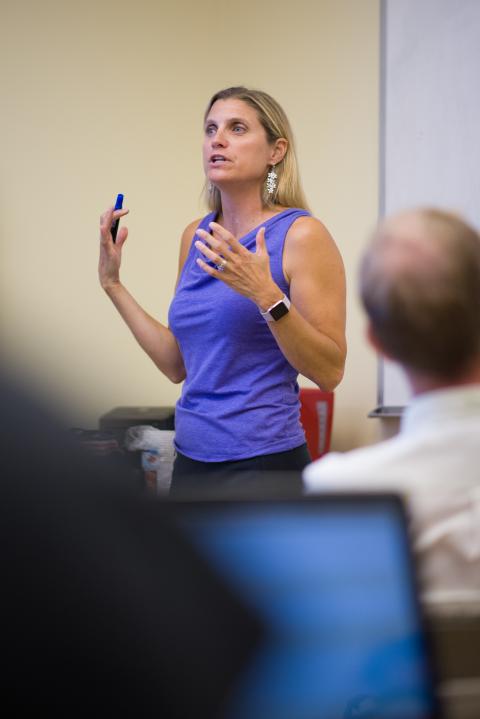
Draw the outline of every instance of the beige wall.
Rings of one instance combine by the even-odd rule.
[[[2,81],[1,264],[2,345],[15,366],[26,371],[49,398],[68,407],[73,423],[95,427],[100,414],[117,405],[171,405],[180,390],[163,378],[137,346],[97,284],[97,217],[121,190],[131,211],[128,221],[130,234],[124,260],[123,280],[148,311],[165,320],[176,274],[178,239],[185,224],[201,213],[201,118],[208,96],[221,87],[242,83],[267,90],[283,104],[295,129],[305,189],[315,213],[326,223],[341,248],[349,279],[348,336],[350,349],[345,380],[337,392],[334,446],[344,448],[372,441],[376,428],[365,416],[375,403],[375,358],[365,345],[362,319],[355,296],[354,277],[359,254],[377,215],[379,0],[275,0],[232,2],[181,0],[175,2],[100,0],[74,3],[67,0],[26,0],[3,7],[0,47]]]

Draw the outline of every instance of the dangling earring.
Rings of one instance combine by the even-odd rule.
[[[210,195],[213,191],[214,189],[214,187],[213,183],[209,182],[208,185],[208,192]]]
[[[270,170],[267,176],[266,181],[266,190],[269,200],[273,195],[277,187],[277,182],[278,176],[275,170],[275,165],[273,165]]]

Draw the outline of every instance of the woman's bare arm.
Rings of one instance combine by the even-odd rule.
[[[119,230],[116,243],[113,243],[110,230],[113,219],[123,216],[127,211],[115,213],[110,208],[100,218],[100,244],[99,277],[101,285],[139,344],[161,371],[174,383],[180,383],[185,377],[185,370],[181,353],[175,337],[169,328],[157,321],[143,309],[120,281],[120,270],[122,250],[128,234],[127,228],[123,227]],[[193,222],[187,227],[182,236],[179,266],[179,275],[183,267],[197,222]]]
[[[292,226],[286,238],[284,254],[284,273],[290,285],[291,308],[289,313],[277,322],[270,323],[270,328],[287,359],[299,372],[313,381],[323,389],[332,390],[338,385],[343,376],[346,352],[345,326],[346,304],[345,274],[341,256],[332,238],[322,223],[311,217],[298,218]],[[265,297],[262,310],[268,309],[279,297],[271,300]]]

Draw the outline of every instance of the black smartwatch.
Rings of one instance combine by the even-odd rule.
[[[283,298],[278,301],[274,304],[266,311],[261,313],[262,317],[268,322],[275,322],[279,320],[283,317],[288,313],[290,309],[291,303],[288,297],[284,294]]]

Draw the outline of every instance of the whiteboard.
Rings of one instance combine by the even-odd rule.
[[[381,33],[380,212],[382,216],[403,209],[421,205],[435,206],[459,212],[480,229],[480,0],[383,0]],[[378,393],[378,409],[400,408],[408,403],[410,394],[407,382],[398,366],[383,360],[379,362]]]

